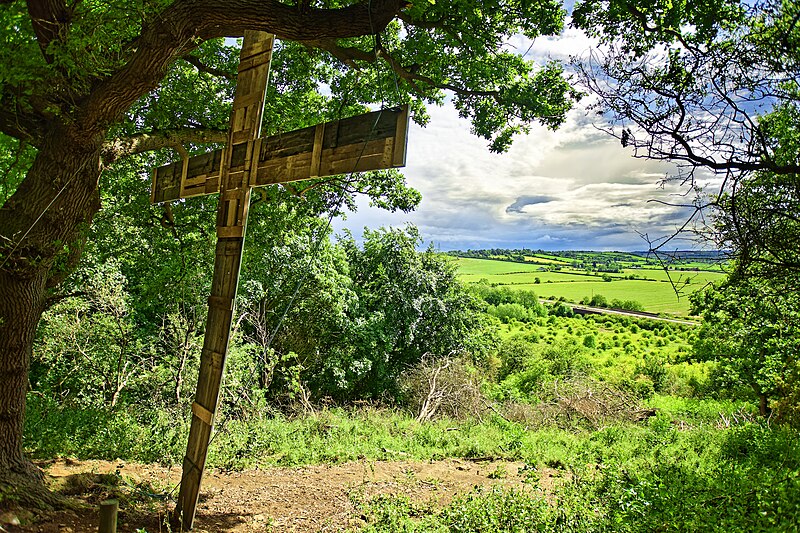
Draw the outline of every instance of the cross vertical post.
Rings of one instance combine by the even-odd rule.
[[[208,315],[200,366],[200,372],[195,400],[192,406],[192,420],[187,450],[183,463],[183,472],[175,516],[182,531],[192,530],[207,453],[219,400],[220,389],[227,353],[242,256],[250,196],[253,156],[259,153],[259,135],[274,40],[274,35],[264,32],[246,31],[243,41],[227,145],[223,151],[218,183],[211,183],[210,187],[220,192],[216,224],[217,240],[212,287],[208,303]],[[245,157],[234,163],[234,154],[243,152]],[[184,179],[181,188],[191,187],[192,183]],[[185,169],[189,160],[181,162]]]
[[[194,520],[205,463],[217,408],[229,341],[243,249],[251,188],[321,177],[401,167],[405,165],[409,110],[408,105],[326,122],[289,132],[262,138],[259,134],[274,39],[272,34],[248,31],[244,36],[227,144],[225,148],[190,157],[156,168],[153,173],[151,203],[160,203],[219,193],[216,228],[217,240],[213,278],[196,395],[192,407],[192,421],[177,505],[173,517],[173,525],[183,531],[191,530]]]

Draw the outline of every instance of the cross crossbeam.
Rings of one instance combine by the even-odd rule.
[[[408,107],[378,111],[264,138],[259,135],[274,38],[271,34],[247,31],[244,36],[228,138],[225,148],[189,158],[154,169],[151,196],[152,203],[166,202],[194,196],[219,193],[215,263],[195,401],[192,405],[192,421],[173,524],[181,531],[191,530],[194,519],[226,361],[242,256],[250,196],[253,187],[333,175],[399,167],[405,164]]]
[[[257,169],[249,185],[255,187],[327,176],[405,166],[406,131],[408,120],[408,107],[377,111],[255,140],[253,148],[246,142],[235,145],[231,151],[229,173],[234,180],[248,167]],[[158,167],[153,173],[151,201],[155,203],[211,194],[218,192],[224,148]]]

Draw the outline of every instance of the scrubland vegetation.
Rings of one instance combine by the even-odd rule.
[[[564,302],[542,303],[534,292],[484,282],[462,285],[452,262],[429,251],[417,253],[415,232],[383,231],[370,233],[361,247],[348,240],[326,252],[330,267],[315,267],[356,301],[371,308],[364,351],[352,350],[334,359],[309,342],[301,323],[280,323],[273,345],[258,344],[258,329],[274,330],[242,311],[223,392],[223,406],[208,465],[227,469],[400,459],[491,458],[523,462],[528,489],[477,489],[442,507],[390,496],[355,498],[354,503],[367,518],[369,531],[515,531],[790,530],[800,510],[800,448],[797,431],[775,414],[760,416],[757,392],[747,385],[746,369],[707,354],[708,333],[698,325],[612,315],[576,316]],[[26,423],[27,450],[35,459],[64,456],[178,464],[184,454],[200,332],[187,327],[191,318],[176,312],[153,325],[153,333],[182,343],[149,348],[128,296],[132,274],[103,285],[86,287],[92,294],[64,300],[47,312],[37,349]],[[343,301],[306,292],[298,306],[325,306],[326,321]],[[536,483],[542,469],[556,470],[557,484],[546,492]],[[356,320],[337,334],[364,323],[354,304],[336,320]],[[379,272],[356,287],[348,278]],[[335,276],[329,272],[337,264],[350,266]],[[253,309],[246,290],[240,308]],[[378,257],[381,263],[359,270],[356,263],[369,264]],[[785,398],[773,398],[769,407],[777,409]]]
[[[569,24],[600,45],[585,62],[531,61],[508,44],[561,34],[568,14],[561,2],[192,2],[97,2],[2,2],[0,157],[0,508],[62,506],[29,458],[77,457],[179,464],[184,453],[205,325],[216,233],[217,199],[195,196],[157,207],[149,204],[150,169],[224,140],[240,50],[224,37],[256,29],[278,33],[264,113],[265,135],[406,103],[419,125],[430,120],[424,105],[450,102],[493,151],[502,152],[534,124],[557,129],[584,93],[591,93],[593,117],[634,156],[668,162],[687,193],[675,206],[688,216],[680,227],[731,259],[719,270],[715,253],[680,258],[676,264],[638,253],[473,249],[457,259],[425,249],[416,229],[380,229],[332,238],[329,222],[362,196],[388,211],[412,211],[421,198],[395,169],[262,188],[253,195],[222,400],[208,466],[231,469],[403,458],[488,457],[518,461],[528,482],[523,489],[480,489],[442,506],[395,497],[351,497],[370,531],[797,531],[800,518],[800,189],[799,23],[798,2],[580,0],[571,4]],[[622,316],[575,316],[575,303],[693,318],[688,323]],[[151,487],[142,497],[160,502],[173,496],[171,488]],[[526,217],[528,190],[504,212]],[[676,236],[642,237],[655,249],[672,247]],[[661,229],[676,223],[665,210],[651,219]],[[551,487],[538,483],[544,471],[558,479]],[[622,212],[640,207],[622,194]],[[491,477],[501,479],[509,473],[499,466]]]

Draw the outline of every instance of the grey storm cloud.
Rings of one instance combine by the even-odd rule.
[[[519,196],[513,203],[506,207],[506,213],[522,213],[524,207],[531,205],[542,204],[548,203],[557,199],[549,196],[526,196]]]

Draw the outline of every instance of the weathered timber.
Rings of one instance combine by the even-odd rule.
[[[217,234],[218,238],[204,344],[201,356],[199,377],[195,400],[192,406],[192,420],[175,515],[180,530],[188,531],[192,528],[209,444],[211,437],[228,347],[245,235],[247,212],[250,200],[250,164],[245,164],[235,170],[224,162],[232,160],[232,154],[244,141],[246,153],[251,151],[259,134],[265,94],[268,79],[274,36],[263,32],[246,32],[240,56],[240,64],[227,147],[218,154],[212,154],[219,169],[214,179],[214,186],[220,193],[217,217]],[[185,174],[191,168],[199,168],[190,159],[180,162]],[[190,186],[185,180],[179,184],[182,189]],[[155,188],[151,198],[156,198]]]
[[[150,201],[157,203],[219,192],[216,229],[217,240],[213,279],[208,304],[208,313],[195,400],[192,406],[192,421],[173,524],[182,532],[192,528],[223,377],[237,290],[251,191],[254,187],[318,177],[399,167],[405,164],[408,107],[373,112],[265,138],[258,137],[261,121],[273,41],[273,35],[258,32],[246,32],[242,50],[227,145],[224,149],[189,158],[155,169]]]
[[[98,529],[99,533],[116,533],[117,529],[119,502],[115,499],[109,499],[100,503],[100,521]]]
[[[256,166],[256,172],[250,175],[250,186],[259,186],[357,172],[405,166],[408,106],[394,109],[381,110],[259,139],[253,144],[245,142],[233,146],[229,162],[231,175],[239,184],[246,168],[252,172],[252,165]],[[154,170],[151,200],[156,203],[209,194],[218,192],[223,158],[223,149],[174,162]]]

